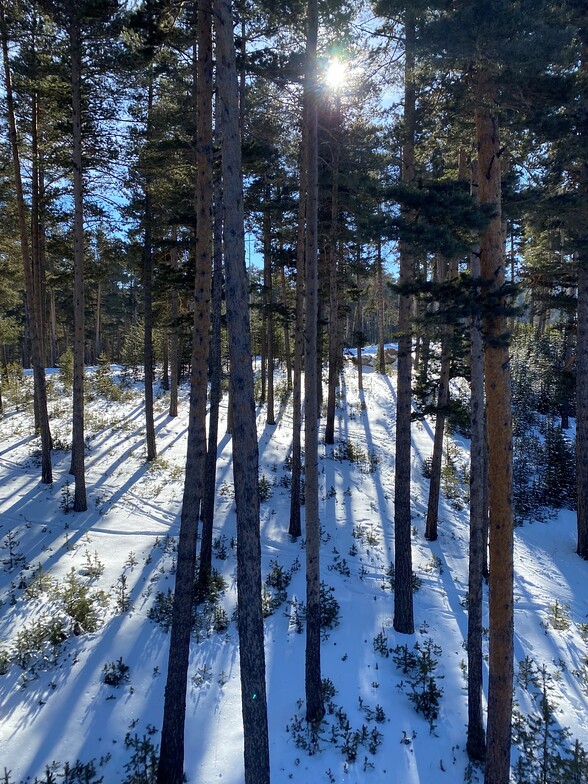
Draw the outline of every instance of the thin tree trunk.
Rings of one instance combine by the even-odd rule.
[[[170,316],[171,328],[170,351],[170,388],[169,417],[176,417],[178,414],[178,389],[179,383],[180,361],[179,318],[179,295],[174,279],[174,282],[170,296]],[[173,270],[176,271],[178,267],[177,240],[177,232],[174,226],[172,233],[172,246],[170,252],[170,262]]]
[[[284,350],[286,367],[287,381],[287,389],[292,390],[292,362],[289,315],[287,315],[288,307],[288,293],[285,270],[285,265],[280,265],[280,276],[282,295],[282,305],[284,310],[283,323]]]
[[[325,327],[327,322],[326,315],[326,303],[328,300],[328,289],[323,282],[329,280],[327,259],[327,255],[322,246],[318,245],[318,228],[317,231],[317,241],[318,251],[317,274],[318,278],[317,291],[317,336],[316,369],[315,376],[317,388],[317,406],[319,419],[322,411],[323,395],[322,372],[324,362],[323,360]]]
[[[588,472],[585,468],[588,464],[588,252],[584,249],[578,256],[577,354],[576,375],[576,448],[577,474],[577,554],[584,559],[588,559]],[[584,117],[588,117],[588,42],[584,36],[581,52],[582,100]],[[588,161],[584,159],[580,184],[585,200],[588,200]],[[583,134],[584,142],[588,132],[584,126]],[[583,32],[586,37],[586,24],[584,24]]]
[[[413,281],[413,258],[405,242],[400,243],[400,254],[399,335],[398,340],[397,373],[396,443],[395,456],[395,578],[394,601],[394,629],[401,633],[414,634],[414,624],[412,580],[411,525],[411,354],[412,343],[411,330],[412,296],[403,289]],[[405,71],[404,140],[402,151],[402,182],[413,183],[415,176],[414,151],[415,127],[415,105],[416,99],[414,75],[415,57],[415,14],[410,8],[405,11]]]
[[[305,310],[304,344],[305,348],[304,398],[305,470],[306,564],[306,581],[307,615],[305,673],[306,705],[306,720],[313,723],[319,722],[325,713],[321,687],[320,602],[320,546],[318,492],[318,423],[319,413],[317,379],[317,353],[318,276],[317,272],[318,230],[317,98],[317,65],[316,61],[318,22],[317,0],[308,0],[308,26],[304,96],[307,151],[306,157],[307,171],[306,233]]]
[[[335,97],[335,118],[333,123],[334,147],[332,167],[331,210],[331,221],[329,243],[329,354],[327,406],[324,440],[326,444],[334,444],[336,392],[340,369],[340,350],[338,300],[338,238],[339,204],[340,130],[341,116],[341,102],[339,92]]]
[[[205,596],[212,569],[212,551],[216,477],[219,414],[221,398],[222,364],[221,339],[222,335],[222,295],[223,281],[222,236],[223,228],[222,213],[223,207],[221,174],[218,170],[214,175],[213,264],[212,295],[212,328],[211,332],[209,369],[210,375],[209,423],[204,492],[202,504],[202,534],[199,565],[199,596]],[[216,128],[218,137],[219,117],[219,102],[216,101]]]
[[[275,424],[274,381],[274,325],[273,302],[273,289],[271,255],[271,226],[269,208],[269,204],[271,196],[270,185],[265,187],[265,210],[263,220],[263,243],[264,265],[264,309],[266,329],[265,339],[267,371],[267,389],[266,422],[269,426]]]
[[[359,244],[356,251],[356,263],[357,267],[356,282],[358,295],[354,320],[355,324],[355,333],[357,337],[357,362],[358,384],[358,393],[363,391],[362,347],[364,339],[364,332],[363,313],[361,291],[362,293],[360,270],[361,252]]]
[[[96,293],[97,300],[96,304],[95,327],[94,352],[94,359],[96,363],[102,352],[101,337],[101,302],[102,292],[101,281],[99,280],[97,284],[97,295]]]
[[[482,276],[489,286],[489,295],[496,299],[488,306],[485,318],[485,385],[487,412],[487,435],[488,445],[490,573],[489,582],[489,671],[487,749],[485,773],[485,784],[509,784],[510,766],[513,665],[513,527],[512,496],[512,426],[510,400],[510,371],[505,318],[501,293],[505,278],[504,247],[501,226],[501,181],[497,119],[492,112],[495,91],[490,76],[482,68],[478,76],[477,108],[475,114],[479,169],[479,196],[481,205],[492,205],[496,213],[482,234],[480,246],[481,270]]]
[[[584,254],[579,258],[578,269],[577,343],[576,380],[576,449],[577,471],[577,554],[584,559],[588,559],[588,472],[585,468],[588,464],[588,254]]]
[[[74,511],[86,511],[87,506],[85,478],[84,433],[84,353],[85,346],[84,279],[84,238],[81,106],[81,80],[82,60],[79,10],[74,4],[71,8],[70,29],[72,100],[74,217],[74,341],[72,455],[71,472],[75,476]]]
[[[157,454],[153,404],[153,256],[152,224],[153,220],[151,186],[151,176],[149,173],[145,179],[144,193],[145,205],[144,247],[143,251],[144,273],[144,390],[146,437],[146,454],[148,462],[153,461]],[[147,107],[147,144],[150,140],[153,105],[153,75],[149,74],[149,79]]]
[[[302,371],[304,356],[304,304],[306,237],[305,226],[307,183],[307,160],[306,125],[303,121],[300,161],[300,192],[298,212],[297,253],[295,319],[293,386],[292,456],[292,469],[290,507],[289,534],[293,539],[301,536],[301,477],[302,473],[301,460],[302,390]]]
[[[59,355],[58,354],[57,327],[56,308],[55,293],[55,289],[51,286],[49,293],[50,323],[50,333],[51,355],[51,367],[57,367]]]
[[[376,363],[376,371],[381,374],[385,374],[386,370],[384,342],[384,287],[383,276],[382,247],[381,238],[378,238],[377,243],[376,268],[376,291],[377,313],[378,349]]]
[[[198,51],[196,89],[197,128],[196,133],[197,178],[195,182],[197,222],[198,229],[195,245],[194,311],[190,401],[186,469],[179,539],[167,679],[165,693],[160,755],[157,784],[181,784],[183,777],[186,694],[191,632],[197,532],[203,488],[206,453],[206,410],[210,312],[212,229],[212,10],[211,0],[198,0],[197,19],[197,33]]]
[[[47,351],[47,339],[48,335],[47,324],[47,283],[46,279],[47,263],[45,212],[46,202],[45,171],[42,151],[39,149],[38,158],[38,185],[39,201],[38,234],[39,249],[38,249],[40,312],[42,335],[43,370],[45,370],[45,364],[51,358]]]
[[[265,404],[267,397],[267,313],[262,310],[262,324],[260,338],[260,393],[258,402],[261,404]]]
[[[168,392],[170,387],[169,368],[169,329],[167,328],[163,330],[162,341],[162,369],[161,384],[164,391]]]
[[[258,454],[248,301],[248,284],[245,263],[244,218],[236,56],[234,45],[231,0],[215,0],[215,15],[221,128],[223,143],[222,156],[227,318],[228,322],[233,414],[233,458],[237,528],[237,578],[239,649],[244,741],[244,784],[270,784],[270,771],[265,674],[264,634],[261,595],[261,556],[258,481]]]
[[[31,255],[26,217],[26,207],[23,189],[14,103],[8,48],[8,33],[6,24],[4,4],[0,4],[0,19],[5,80],[5,94],[17,203],[18,220],[26,293],[27,324],[30,335],[33,365],[35,397],[41,441],[41,481],[45,484],[52,484],[51,445],[51,436],[48,416],[42,334],[41,304],[39,286],[35,292],[35,277]]]
[[[450,396],[449,384],[450,380],[451,348],[451,341],[453,334],[453,329],[449,324],[444,324],[441,330],[441,337],[442,347],[440,377],[439,381],[436,417],[430,481],[425,533],[425,538],[430,541],[436,541],[438,534],[438,513],[442,464],[443,442],[447,412]],[[439,259],[438,283],[442,283],[446,280],[453,280],[457,274],[457,260],[452,260],[448,277],[445,272],[446,261]]]
[[[468,656],[468,710],[467,753],[472,760],[483,761],[486,753],[483,713],[483,688],[482,617],[483,579],[486,547],[487,515],[485,485],[485,454],[486,448],[484,398],[484,354],[481,315],[473,311],[470,328],[471,422],[470,476],[470,528],[469,551],[467,650]],[[473,281],[478,281],[481,275],[479,247],[474,247],[470,256],[470,273]],[[477,202],[478,184],[478,169],[476,160],[472,174],[472,190]],[[475,302],[479,301],[481,295],[479,285],[475,285],[473,292]]]
[[[40,343],[42,369],[44,373],[44,341],[43,316],[40,275],[39,238],[39,207],[38,152],[38,124],[37,119],[38,97],[35,90],[31,98],[31,141],[32,161],[31,194],[31,257],[33,281],[33,300],[31,307],[37,327]],[[39,383],[34,372],[34,415],[35,429],[38,433],[40,426]]]

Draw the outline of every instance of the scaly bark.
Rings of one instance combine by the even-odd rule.
[[[197,158],[196,205],[198,230],[195,246],[194,310],[191,379],[186,468],[179,538],[167,679],[165,693],[160,757],[157,784],[181,784],[183,777],[186,693],[191,631],[197,531],[203,487],[206,452],[206,411],[210,308],[212,229],[212,13],[211,0],[198,0],[197,32],[198,50],[196,97],[197,115],[197,129],[196,152]]]
[[[411,521],[411,399],[412,394],[411,371],[411,355],[412,343],[411,324],[412,296],[402,289],[413,282],[413,257],[405,242],[400,245],[400,267],[399,282],[401,289],[399,297],[399,328],[397,366],[397,389],[394,510],[395,516],[395,578],[394,601],[394,627],[397,632],[408,634],[414,633],[414,620],[412,586]],[[414,151],[416,100],[414,69],[415,65],[415,15],[411,8],[405,11],[405,91],[404,114],[404,141],[402,151],[402,182],[409,184],[415,181]],[[405,214],[409,220],[411,215]]]
[[[468,581],[468,625],[467,629],[468,677],[468,706],[467,751],[470,758],[477,761],[484,761],[486,749],[483,715],[483,688],[482,615],[483,581],[487,535],[487,523],[485,461],[484,357],[481,315],[474,310],[470,325],[470,360],[471,394],[470,419],[471,423],[470,474],[470,527]],[[474,282],[481,277],[479,247],[474,247],[470,257],[470,274]],[[477,202],[478,190],[478,165],[475,161],[472,174],[472,192]],[[480,287],[476,286],[473,292],[477,302],[481,296]]]
[[[220,105],[224,214],[224,239],[227,315],[230,353],[233,418],[233,460],[237,525],[237,576],[239,651],[244,740],[244,784],[269,784],[270,775],[265,668],[264,633],[261,596],[261,555],[258,483],[258,453],[248,300],[248,284],[245,265],[244,218],[236,59],[233,32],[232,5],[230,0],[215,0],[215,20],[217,47],[218,98]]]
[[[578,297],[577,318],[578,328],[577,341],[576,396],[577,417],[576,424],[577,496],[577,553],[584,559],[588,559],[588,472],[586,468],[588,461],[588,252],[584,249],[578,256]],[[582,111],[585,121],[583,128],[584,139],[588,133],[586,126],[588,119],[588,15],[585,11],[581,28],[582,42],[580,76]],[[580,186],[585,199],[588,200],[588,160],[583,160]]]
[[[509,784],[510,769],[514,629],[513,622],[513,521],[512,498],[512,431],[509,358],[502,288],[505,281],[505,262],[501,218],[501,195],[500,148],[497,119],[494,113],[494,87],[491,78],[482,65],[478,74],[475,118],[479,169],[479,199],[481,205],[492,205],[495,214],[482,233],[480,245],[481,274],[488,287],[485,297],[485,381],[487,425],[489,494],[489,537],[490,559],[489,592],[489,670],[487,746],[485,773],[485,784]]]
[[[148,462],[153,461],[157,456],[153,403],[153,257],[152,223],[153,219],[151,185],[151,176],[148,172],[145,178],[144,195],[145,202],[143,263],[144,279],[143,283],[144,295],[144,394],[146,437],[146,454]],[[147,144],[149,144],[151,133],[151,118],[153,107],[153,74],[149,74],[147,117]]]
[[[85,347],[84,278],[84,235],[81,109],[81,86],[82,64],[81,37],[79,10],[75,4],[71,4],[70,30],[73,148],[72,152],[74,204],[74,225],[73,229],[74,245],[74,340],[72,452],[71,472],[75,479],[74,502],[73,507],[74,511],[86,511],[87,505],[85,477],[84,434],[84,351]]]

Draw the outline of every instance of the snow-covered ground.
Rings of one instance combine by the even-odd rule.
[[[320,736],[311,739],[304,722],[304,541],[291,541],[288,535],[289,499],[287,461],[291,444],[292,415],[288,403],[279,408],[276,426],[265,426],[265,409],[258,408],[260,467],[266,497],[261,506],[263,575],[271,577],[264,596],[274,612],[266,619],[266,653],[272,782],[276,783],[371,782],[375,784],[440,784],[480,778],[476,771],[467,771],[465,666],[466,658],[468,513],[463,468],[467,463],[468,441],[454,435],[451,452],[456,468],[448,497],[442,494],[438,542],[428,543],[423,537],[428,485],[420,470],[432,447],[432,428],[427,422],[413,425],[413,563],[419,589],[414,594],[416,634],[407,637],[394,632],[389,570],[393,560],[395,378],[364,369],[364,393],[358,394],[356,368],[345,368],[337,409],[336,446],[319,448],[323,578],[339,605],[339,624],[326,632],[322,652],[323,678],[329,679],[329,709]],[[73,781],[131,782],[159,743],[169,634],[147,615],[154,605],[161,611],[173,582],[175,539],[178,535],[187,424],[187,391],[183,389],[179,418],[168,417],[166,396],[156,397],[157,461],[146,464],[141,389],[137,385],[121,403],[98,397],[87,403],[87,513],[68,511],[73,495],[67,450],[53,452],[54,485],[39,483],[38,450],[30,409],[18,411],[7,401],[0,427],[0,773],[3,782],[52,781],[45,769],[56,761],[55,776],[79,760],[87,767]],[[529,522],[515,532],[516,667],[516,700],[523,714],[537,710],[541,679],[535,672],[545,665],[555,722],[588,745],[587,593],[588,565],[575,555],[575,514],[564,512],[546,522]],[[235,511],[231,488],[231,440],[220,423],[214,565],[227,584],[216,611],[200,621],[192,646],[186,724],[186,774],[196,784],[243,782],[238,640],[233,614],[236,603]],[[411,654],[416,644],[439,662],[432,674],[440,692],[439,715],[428,720],[416,712],[407,675],[398,663],[405,645]],[[50,376],[52,433],[59,448],[71,441],[69,399],[56,375]],[[285,596],[275,587],[290,577]],[[97,778],[88,777],[92,760]]]

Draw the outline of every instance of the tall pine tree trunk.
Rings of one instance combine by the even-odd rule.
[[[174,276],[174,281],[170,295],[170,317],[171,327],[170,350],[170,388],[169,417],[176,417],[178,414],[178,395],[180,364],[179,314],[179,295]],[[170,252],[170,261],[172,270],[177,271],[178,265],[177,232],[174,226],[172,233],[172,246]]]
[[[339,188],[340,143],[339,139],[341,118],[340,96],[338,92],[335,97],[335,117],[333,125],[333,147],[331,205],[331,221],[329,243],[329,351],[327,407],[324,440],[326,444],[334,444],[336,392],[340,369],[340,331],[338,307],[338,254]]]
[[[197,158],[196,203],[198,229],[195,246],[194,312],[190,400],[186,470],[178,547],[176,576],[160,755],[157,784],[180,784],[183,780],[184,741],[187,678],[191,632],[197,532],[203,488],[206,453],[206,411],[210,310],[212,227],[212,13],[211,0],[199,0],[197,22],[198,53],[196,94],[197,122],[196,154]]]
[[[300,192],[298,210],[296,286],[293,382],[292,404],[293,408],[292,439],[292,474],[290,504],[289,534],[293,539],[301,536],[301,440],[302,372],[304,357],[304,299],[306,242],[305,219],[306,221],[307,163],[306,125],[303,121],[300,160]]]
[[[501,289],[505,281],[505,262],[501,220],[501,196],[500,147],[495,109],[495,90],[490,76],[481,65],[478,77],[475,116],[479,171],[479,199],[481,205],[491,205],[496,213],[480,236],[481,275],[488,287],[485,299],[485,390],[486,394],[489,492],[489,537],[490,559],[489,594],[489,674],[487,744],[485,784],[509,784],[510,765],[513,665],[513,521],[512,498],[512,431],[509,358],[503,295]]]
[[[71,472],[75,476],[74,511],[86,511],[87,507],[85,478],[84,435],[84,367],[85,361],[84,258],[83,191],[81,109],[81,83],[82,61],[80,21],[78,16],[79,10],[76,5],[72,3],[70,22],[71,78],[72,88],[73,172],[74,207],[74,225],[73,229],[74,245],[74,338],[72,455]]]
[[[377,312],[378,348],[376,363],[376,371],[381,374],[386,374],[386,368],[384,342],[384,283],[382,253],[382,243],[380,237],[377,241],[376,270],[376,290]]]
[[[588,472],[585,468],[588,464],[588,252],[585,248],[578,255],[577,357],[576,374],[576,449],[577,471],[577,552],[581,558],[588,559]],[[581,98],[584,118],[588,123],[588,15],[585,10],[581,30],[582,39],[581,60]],[[581,187],[585,200],[588,200],[588,160],[582,161]],[[585,140],[588,135],[588,130],[585,123],[582,131],[586,150]]]
[[[233,414],[233,460],[237,525],[237,578],[239,649],[244,741],[244,784],[269,784],[270,772],[265,675],[264,633],[261,596],[261,555],[258,482],[258,453],[248,300],[248,285],[245,262],[244,216],[237,74],[233,32],[232,5],[230,0],[215,0],[215,15],[219,96],[222,140],[222,157],[227,318],[228,322]]]
[[[94,344],[94,361],[96,363],[102,352],[101,341],[101,317],[102,293],[101,280],[97,281],[96,302],[95,327]]]
[[[576,445],[577,473],[577,553],[584,559],[588,559],[588,472],[585,468],[588,464],[588,254],[584,253],[580,255],[578,262],[577,346],[576,377]]]
[[[361,252],[361,248],[358,244],[356,251],[356,266],[357,270],[356,277],[356,284],[358,293],[354,322],[355,326],[354,333],[356,340],[358,387],[358,392],[363,393],[363,378],[362,355],[362,349],[364,338],[363,308],[362,307],[362,291],[360,270]]]
[[[210,382],[208,443],[206,461],[204,494],[202,504],[202,533],[199,568],[199,595],[204,597],[212,569],[212,552],[217,456],[219,415],[222,392],[221,386],[222,378],[222,353],[221,349],[222,325],[222,295],[223,283],[222,234],[223,230],[222,211],[223,207],[221,170],[214,173],[213,261],[212,298],[212,323],[209,366]],[[218,118],[219,104],[217,100],[216,107],[217,118],[216,125],[218,138]]]
[[[288,310],[288,291],[286,279],[285,264],[280,266],[280,278],[282,297],[282,306],[284,311],[283,322],[284,353],[285,357],[287,381],[287,389],[292,390],[292,358],[291,351],[290,324]]]
[[[306,569],[307,620],[305,668],[306,720],[313,723],[321,720],[324,714],[324,707],[321,686],[320,603],[320,550],[318,484],[318,422],[319,418],[317,356],[318,277],[317,268],[318,238],[318,176],[317,111],[317,50],[318,16],[317,0],[308,0],[308,24],[304,97],[307,152],[306,157],[306,241],[304,354],[304,402]]]
[[[467,629],[468,677],[468,710],[467,753],[472,760],[482,761],[485,757],[485,735],[483,717],[483,683],[482,620],[483,580],[487,535],[487,524],[485,460],[486,443],[485,435],[484,380],[484,354],[481,315],[474,310],[470,324],[471,426],[470,472],[470,524],[468,586],[468,625]],[[481,275],[479,247],[475,247],[471,254],[470,272],[473,281],[478,281]],[[477,202],[478,188],[478,168],[476,160],[473,167],[472,190]],[[473,291],[476,304],[481,296],[480,286],[476,285]]]
[[[5,81],[5,97],[17,202],[18,223],[25,282],[28,325],[31,341],[33,364],[35,399],[35,408],[38,418],[41,441],[41,481],[45,484],[52,484],[51,448],[51,437],[47,407],[45,372],[43,352],[41,306],[39,286],[35,286],[35,279],[29,241],[29,236],[26,217],[26,207],[23,189],[13,93],[8,48],[8,34],[5,17],[4,4],[0,4],[0,20]]]
[[[428,502],[425,533],[425,538],[430,541],[436,541],[438,534],[438,513],[442,464],[443,442],[445,430],[445,424],[450,395],[449,383],[450,379],[451,349],[451,339],[453,335],[453,328],[448,324],[443,324],[441,331],[441,363],[439,385],[437,395],[437,407]],[[441,285],[447,280],[453,280],[457,274],[457,259],[452,260],[450,269],[446,275],[446,261],[440,258],[438,262],[438,281]]]
[[[169,329],[165,328],[163,331],[162,340],[162,366],[161,385],[163,390],[167,392],[169,391],[170,384],[169,375]]]
[[[50,351],[51,367],[57,367],[58,359],[58,350],[57,327],[55,289],[51,285],[49,292],[49,305],[50,327],[50,343],[51,347]]]
[[[144,247],[143,251],[144,271],[144,391],[146,438],[146,455],[149,462],[155,459],[157,453],[153,405],[153,269],[152,210],[151,177],[148,173],[145,179]],[[153,77],[150,73],[148,91],[147,120],[147,143],[149,143],[152,118],[153,100]]]
[[[275,425],[274,380],[274,328],[273,295],[272,265],[271,252],[271,228],[270,205],[271,193],[270,186],[266,184],[264,197],[265,207],[263,219],[263,247],[264,269],[264,306],[266,330],[265,337],[267,372],[267,388],[266,421],[267,425]]]
[[[394,600],[394,627],[396,631],[407,634],[414,633],[412,582],[411,525],[411,351],[412,345],[411,324],[412,296],[404,289],[413,282],[413,258],[406,242],[401,242],[400,247],[400,261],[399,328],[397,366],[397,388],[394,509],[395,517],[395,577]],[[411,8],[405,11],[405,93],[404,116],[404,141],[402,149],[402,182],[412,184],[415,178],[414,146],[415,140],[415,115],[416,105],[414,68],[415,64],[415,16]]]

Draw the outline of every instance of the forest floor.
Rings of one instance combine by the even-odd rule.
[[[179,417],[167,416],[168,398],[156,388],[157,460],[146,464],[141,384],[133,383],[124,400],[114,401],[93,393],[86,406],[88,512],[72,512],[73,482],[69,474],[70,402],[57,373],[50,375],[54,481],[50,487],[39,483],[39,443],[34,434],[30,393],[21,384],[18,409],[7,395],[0,436],[0,781],[128,782],[148,781],[159,740],[169,640],[168,623],[183,482],[187,421],[187,389],[182,390]],[[289,540],[289,473],[292,415],[288,402],[281,403],[274,426],[266,426],[264,407],[258,407],[261,495],[262,562],[266,619],[266,655],[272,783],[438,784],[482,780],[465,753],[468,507],[467,497],[468,441],[455,433],[446,440],[446,465],[440,509],[438,542],[427,542],[423,537],[428,485],[422,466],[432,449],[432,427],[427,421],[413,424],[412,492],[415,635],[394,632],[392,594],[395,403],[395,378],[364,370],[364,392],[358,394],[356,369],[348,365],[338,399],[335,446],[320,445],[320,508],[325,617],[333,626],[323,631],[322,670],[329,707],[319,735],[311,736],[304,721],[304,540]],[[547,741],[564,756],[572,757],[575,737],[588,746],[588,565],[575,555],[575,513],[563,511],[547,520],[530,520],[515,530],[515,700],[521,715],[516,730],[535,738],[525,753],[513,746],[513,764],[521,753],[520,772],[538,765]],[[214,565],[219,574],[217,596],[197,612],[190,663],[186,725],[186,774],[191,784],[239,784],[243,781],[241,704],[236,623],[236,527],[232,482],[231,441],[221,422],[218,454]],[[89,373],[88,390],[95,386],[94,373]]]

